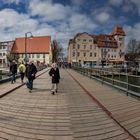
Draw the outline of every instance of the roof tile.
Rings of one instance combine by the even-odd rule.
[[[51,41],[51,36],[37,36],[30,38],[28,37],[26,41],[26,49],[27,53],[49,53],[50,49]],[[12,49],[12,53],[25,53],[25,37],[23,38],[16,38],[15,43]]]

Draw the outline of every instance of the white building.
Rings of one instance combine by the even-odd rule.
[[[10,53],[11,50],[14,43],[14,41],[3,41],[5,42],[0,42],[0,66],[3,67],[7,66],[8,63],[7,58],[7,54]]]

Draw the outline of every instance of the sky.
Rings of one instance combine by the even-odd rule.
[[[0,41],[13,40],[18,37],[24,37],[26,32],[31,32],[35,36],[39,36],[50,35],[54,39],[58,40],[62,44],[64,48],[67,48],[69,39],[74,37],[78,33],[85,32],[96,35],[101,34],[111,34],[112,30],[114,26],[118,25],[122,26],[126,34],[126,45],[130,38],[136,39],[140,42],[140,0],[0,0]]]

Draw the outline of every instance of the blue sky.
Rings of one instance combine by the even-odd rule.
[[[67,49],[67,44],[69,39],[73,37],[76,33],[83,32],[87,32],[93,34],[110,34],[114,26],[118,25],[122,26],[126,34],[126,44],[130,38],[134,38],[140,41],[140,0],[0,0],[0,41],[11,40],[15,39],[17,37],[24,37],[25,33],[30,31],[35,36],[46,35],[50,35],[54,38],[58,39]]]

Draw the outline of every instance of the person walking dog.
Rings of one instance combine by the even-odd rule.
[[[60,78],[59,68],[58,68],[56,63],[54,63],[53,62],[52,67],[49,72],[49,74],[52,78],[52,84],[51,93],[53,96],[56,92],[57,94],[58,89],[58,85]]]

